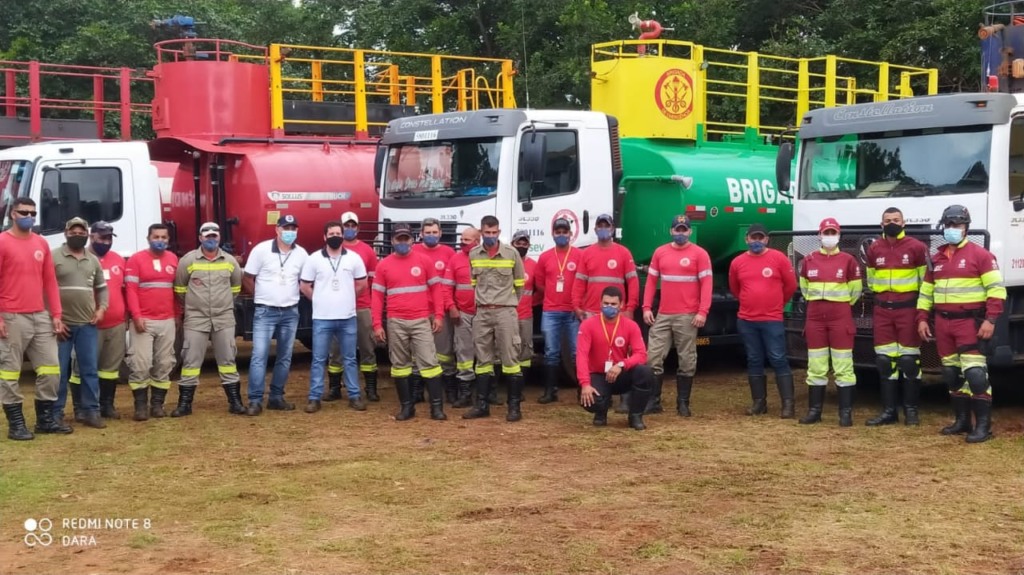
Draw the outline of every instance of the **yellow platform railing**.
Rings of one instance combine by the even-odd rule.
[[[269,51],[271,87],[271,112],[272,128],[275,134],[283,134],[286,124],[351,125],[358,136],[365,136],[370,126],[385,126],[385,122],[369,121],[368,108],[371,103],[417,107],[433,113],[474,110],[482,108],[512,108],[516,106],[513,90],[514,67],[511,60],[488,58],[280,44],[271,44]],[[350,121],[337,121],[285,119],[285,100],[351,103],[354,109],[354,119]]]

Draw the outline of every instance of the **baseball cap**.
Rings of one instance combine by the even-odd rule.
[[[87,221],[82,218],[78,217],[74,217],[66,222],[65,231],[67,231],[76,226],[81,227],[85,230],[89,230],[89,225]]]
[[[219,238],[220,232],[219,225],[213,222],[207,222],[202,224],[200,228],[200,236],[217,235]]]
[[[512,243],[514,243],[518,240],[523,239],[530,240],[530,233],[526,230],[519,230],[514,233],[512,239]]]
[[[683,226],[689,229],[691,228],[690,219],[685,215],[681,214],[676,216],[672,219],[671,228],[669,229],[674,229],[680,226]]]
[[[838,232],[841,231],[840,225],[836,219],[832,218],[824,218],[819,225],[819,233],[828,229],[832,229]]]
[[[90,233],[102,236],[115,236],[113,225],[105,221],[99,221],[94,223],[93,223],[90,229]]]
[[[614,220],[610,214],[605,213],[597,216],[595,224],[599,224],[605,222],[611,225],[614,225]]]
[[[750,225],[747,231],[747,236],[751,236],[757,234],[761,234],[767,236],[768,232],[766,228],[763,224],[755,223]]]
[[[411,228],[408,224],[404,223],[398,223],[393,225],[392,230],[392,240],[400,236],[412,236],[412,232]]]
[[[298,226],[297,220],[295,216],[290,214],[286,214],[279,217],[277,223],[277,227],[292,226]]]
[[[357,214],[351,211],[347,211],[341,215],[341,221],[344,225],[344,223],[353,222],[357,224],[360,224]]]
[[[552,230],[561,229],[565,229],[571,231],[571,224],[568,219],[564,218],[558,218],[553,221]]]

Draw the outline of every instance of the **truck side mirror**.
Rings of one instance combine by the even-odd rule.
[[[1013,201],[1013,208],[1015,212],[1019,212],[1024,211],[1024,197],[1017,199]]]
[[[779,147],[776,160],[776,170],[777,190],[787,197],[792,197],[789,191],[792,182],[790,175],[792,162],[794,154],[794,147],[792,143],[788,142],[783,142]]]
[[[520,150],[519,181],[528,183],[528,195],[526,200],[523,204],[523,211],[532,211],[532,199],[535,189],[543,186],[547,168],[546,135],[532,130],[529,134],[524,134]]]
[[[377,148],[374,163],[374,182],[375,188],[379,193],[381,182],[381,174],[387,154],[387,147],[379,145]]]

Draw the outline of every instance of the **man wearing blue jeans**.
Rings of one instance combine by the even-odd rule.
[[[367,408],[360,391],[356,356],[357,342],[356,296],[367,289],[367,269],[362,259],[358,254],[343,247],[343,227],[341,221],[329,221],[324,228],[325,247],[309,257],[302,269],[300,289],[303,295],[312,301],[313,337],[313,362],[310,369],[310,387],[308,401],[305,411],[310,414],[319,411],[324,390],[324,380],[332,337],[339,341],[343,365],[343,377],[351,408],[362,412]]]
[[[62,423],[72,371],[72,350],[77,358],[81,383],[76,385],[75,404],[76,420],[89,427],[98,428],[106,427],[99,413],[98,340],[97,322],[101,321],[110,300],[102,268],[97,258],[85,249],[88,238],[89,225],[84,219],[75,217],[67,222],[65,228],[66,243],[52,251],[57,283],[59,287],[64,324],[62,332],[58,334],[58,360],[60,368],[60,381],[57,400],[53,407],[54,418]]]
[[[296,407],[284,399],[284,392],[289,372],[299,316],[298,305],[300,296],[299,277],[308,257],[306,250],[295,244],[298,226],[296,218],[287,213],[278,219],[275,238],[261,243],[254,247],[246,263],[242,283],[244,291],[254,294],[253,339],[248,382],[248,399],[247,416],[258,416],[261,412],[271,339],[276,335],[275,360],[267,409],[289,411]]]

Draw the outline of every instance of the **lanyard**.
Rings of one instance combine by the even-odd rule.
[[[289,251],[282,261],[280,253],[279,251],[277,255],[278,255],[280,271],[283,273],[288,260],[294,251],[294,247],[293,249]]]
[[[565,257],[562,260],[558,265],[559,273],[559,279],[563,279],[563,271],[565,267],[572,248],[570,245],[566,251]],[[556,263],[557,261],[557,255],[556,257]],[[557,254],[557,250],[555,253]]]
[[[609,335],[607,330],[606,323],[602,317],[601,322],[605,337],[608,344],[608,356],[611,357],[612,355],[612,344],[618,329],[620,320],[621,320],[621,315],[616,317],[615,326],[610,336]]]
[[[329,255],[328,256],[328,262],[332,269],[332,277],[336,277],[338,269],[341,263],[341,254],[337,258],[337,263],[335,263],[335,258]]]

